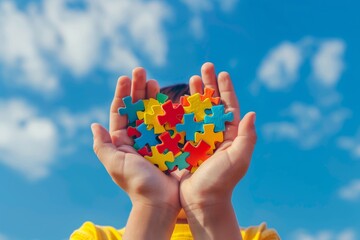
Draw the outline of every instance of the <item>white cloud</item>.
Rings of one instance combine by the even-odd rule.
[[[86,112],[80,113],[71,113],[67,110],[64,109],[58,112],[56,118],[60,126],[65,129],[65,135],[68,137],[72,137],[81,130],[85,129],[89,130],[90,128],[91,123],[96,122],[103,124],[107,122],[108,118],[108,114],[103,108],[97,107],[95,107]]]
[[[8,240],[8,238],[4,235],[0,233],[0,240]]]
[[[106,126],[108,122],[108,115],[107,108],[94,107],[84,112],[73,113],[66,109],[59,110],[55,115],[55,119],[59,127],[62,131],[62,139],[61,148],[59,154],[67,155],[76,152],[79,146],[84,145],[90,145],[92,140],[90,132],[90,128],[91,124],[95,122],[100,123],[104,126]]]
[[[192,33],[197,39],[201,39],[204,35],[205,30],[204,29],[203,14],[211,12],[220,9],[220,11],[227,13],[231,12],[235,7],[238,1],[239,0],[199,0],[193,1],[195,0],[181,0],[188,8],[193,14],[192,18],[191,18],[189,23],[189,27]]]
[[[310,234],[308,231],[302,230],[298,230],[293,233],[293,237],[290,239],[299,240],[355,240],[356,238],[356,234],[354,230],[350,229],[346,229],[338,233],[334,233],[333,231],[327,230],[320,231],[314,234]]]
[[[171,16],[171,12],[168,6],[161,1],[127,0],[99,0],[95,1],[89,0],[84,0],[84,9],[74,9],[68,7],[69,0],[49,0],[38,3],[29,3],[23,11],[16,7],[15,3],[9,0],[0,1],[0,63],[4,64],[8,81],[15,80],[19,84],[40,92],[48,93],[57,90],[60,85],[57,68],[63,68],[78,76],[84,75],[97,68],[108,70],[129,70],[140,64],[140,57],[146,57],[157,66],[162,66],[166,63],[167,47],[167,40],[163,25]]]
[[[49,119],[38,115],[38,110],[23,100],[19,99],[11,99],[9,100],[0,100],[0,110],[1,114],[0,123],[0,153],[1,151],[0,162],[5,165],[21,173],[29,179],[32,180],[36,180],[44,177],[48,175],[50,166],[53,162],[57,147],[58,138],[56,125]]]
[[[286,121],[267,123],[263,125],[262,132],[267,139],[279,139],[277,140],[286,139],[291,140],[296,142],[303,148],[309,149],[318,145],[323,140],[328,138],[336,133],[341,129],[344,122],[350,115],[350,111],[343,108],[338,108],[330,110],[326,110],[314,105],[306,105],[302,103],[296,102],[290,106],[290,108],[283,112],[283,117],[290,117],[292,121]]]
[[[239,0],[199,0],[195,1],[191,0],[182,0],[183,3],[192,11],[196,13],[198,13],[205,12],[213,10],[217,7],[220,7],[220,10],[224,12],[228,12],[234,9],[238,1]]]
[[[360,159],[360,131],[359,129],[355,137],[346,137],[344,136],[339,138],[337,142],[338,146],[343,149],[349,151],[354,158],[356,158]]]
[[[337,239],[340,240],[355,240],[356,238],[356,236],[355,231],[351,230],[352,229],[348,229],[346,230],[345,230],[338,235]]]
[[[54,91],[59,86],[57,77],[52,73],[47,65],[44,53],[46,52],[39,51],[39,43],[38,39],[44,37],[43,43],[48,36],[47,34],[43,35],[39,32],[35,32],[36,28],[35,24],[29,24],[31,14],[18,11],[13,3],[9,1],[0,2],[0,62],[3,62],[9,70],[9,75],[13,76],[10,82],[18,83],[25,87],[31,87],[36,90],[41,91]]]
[[[352,201],[359,200],[360,198],[360,179],[356,179],[352,181],[351,181],[348,185],[341,188],[338,193],[339,193],[339,197],[345,200]]]
[[[17,171],[30,180],[39,180],[49,175],[51,165],[57,160],[57,156],[72,154],[82,145],[87,145],[92,141],[90,127],[91,123],[96,122],[106,125],[108,121],[108,117],[107,108],[95,107],[90,108],[88,111],[73,113],[66,109],[59,110],[50,114],[52,118],[40,116],[39,110],[24,100],[18,99],[0,100],[0,110],[1,114],[0,123],[0,164],[3,164]]]
[[[237,5],[238,0],[218,0],[219,3],[221,8],[224,12],[228,12],[232,11],[235,7],[236,3]]]
[[[204,32],[202,18],[199,16],[194,16],[190,21],[190,28],[192,29],[193,35],[196,37],[194,38],[200,39],[204,36]]]
[[[311,148],[316,146],[322,141],[334,135],[340,131],[344,122],[350,115],[351,111],[340,106],[341,95],[335,90],[336,82],[340,80],[344,67],[343,56],[345,49],[345,43],[340,39],[333,39],[317,40],[307,36],[296,43],[284,42],[280,44],[269,52],[260,65],[257,75],[257,79],[251,84],[250,89],[255,95],[258,91],[261,85],[272,91],[277,91],[285,89],[289,90],[300,77],[300,68],[308,59],[312,59],[311,69],[308,74],[309,78],[308,91],[313,97],[313,105],[298,102],[293,103],[283,114],[282,119],[290,117],[291,120],[282,120],[265,124],[262,129],[265,136],[269,139],[287,139],[296,142],[303,148]]]
[[[257,72],[257,81],[253,83],[252,89],[255,93],[258,89],[260,83],[264,85],[271,90],[280,90],[285,89],[291,86],[295,83],[298,78],[298,74],[299,68],[303,60],[302,51],[301,46],[299,45],[288,42],[283,42],[278,46],[271,50],[262,62]]]
[[[295,43],[286,41],[281,43],[277,46],[269,51],[262,61],[257,72],[257,79],[251,84],[251,89],[255,95],[261,85],[262,85],[273,91],[287,89],[292,86],[299,78],[299,71],[304,63],[311,59],[311,72],[307,75],[311,76],[310,81],[311,88],[314,88],[315,96],[318,95],[320,90],[323,94],[319,98],[327,98],[323,101],[331,102],[328,95],[332,98],[338,97],[333,90],[342,75],[345,65],[343,57],[346,47],[345,42],[341,39],[331,39],[317,40],[310,37],[306,37]]]
[[[329,40],[321,42],[317,53],[313,56],[312,61],[313,75],[314,79],[324,86],[329,87],[334,87],[339,80],[342,73],[344,69],[344,64],[343,57],[345,50],[345,44],[342,40],[336,39],[334,40]]]

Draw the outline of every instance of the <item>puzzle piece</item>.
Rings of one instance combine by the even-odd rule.
[[[159,137],[162,143],[156,146],[159,152],[162,153],[167,149],[169,151],[173,152],[174,155],[176,155],[181,151],[178,145],[179,141],[181,140],[181,136],[178,134],[174,135],[173,139],[172,137],[171,137],[169,132],[163,132]]]
[[[156,98],[159,102],[160,103],[162,104],[166,102],[168,98],[168,96],[162,93],[157,93]]]
[[[204,92],[204,94],[200,96],[201,101],[204,101],[206,99],[210,99],[210,101],[216,105],[218,105],[220,101],[220,97],[213,97],[213,96],[215,92],[215,90],[214,89],[205,87]]]
[[[136,129],[136,127],[129,126],[127,129],[127,133],[129,137],[134,138],[136,138],[140,137],[141,133]],[[136,126],[139,126],[142,122],[143,124],[143,120],[136,120]]]
[[[177,169],[182,170],[188,168],[190,165],[186,162],[186,158],[191,154],[187,152],[183,152],[176,155],[174,161],[172,162],[165,162],[166,165],[170,171],[173,171]]]
[[[204,120],[205,115],[205,111],[206,109],[210,109],[212,106],[210,99],[208,99],[208,98],[203,101],[201,101],[201,96],[199,93],[195,93],[197,94],[192,95],[187,98],[188,103],[189,101],[190,106],[186,106],[184,107],[185,113],[193,113],[195,114],[195,118],[197,122]]]
[[[152,156],[152,153],[146,145],[144,147],[136,151],[141,155],[144,156]]]
[[[143,111],[138,111],[137,114],[138,119],[144,119],[144,116],[146,113],[151,114],[153,113],[152,107],[156,105],[159,105],[160,107],[160,102],[158,100],[151,98],[147,100],[143,100],[144,107]]]
[[[164,114],[164,111],[160,105],[153,105],[152,108],[152,113],[145,113],[144,116],[144,123],[148,125],[148,128],[146,129],[150,130],[153,126],[154,128],[154,132],[155,134],[159,134],[165,132],[165,129],[163,125],[159,123],[158,119],[158,115]]]
[[[164,125],[165,123],[169,123],[170,127],[174,127],[176,124],[181,123],[181,119],[182,119],[184,114],[184,110],[182,105],[175,105],[175,107],[171,101],[168,101],[162,105],[162,109],[164,110],[164,114],[158,116],[158,120],[161,125]]]
[[[188,169],[191,173],[195,172],[202,163],[214,152],[217,143],[222,142],[224,138],[223,132],[228,121],[233,121],[234,117],[232,112],[226,113],[223,105],[217,105],[221,102],[219,97],[214,97],[215,90],[210,88],[205,88],[202,95],[198,93],[188,96],[181,96],[180,103],[174,103],[164,94],[158,93],[155,100],[152,98],[134,103],[133,104],[130,96],[123,98],[125,107],[119,108],[119,115],[128,115],[129,121],[127,131],[128,135],[134,139],[134,147],[138,153],[151,162],[157,165],[163,171],[168,174],[176,169]]]
[[[185,95],[187,96],[181,96],[180,99],[180,104],[183,106],[190,106],[190,104],[187,99],[189,96]]]
[[[197,167],[199,161],[204,161],[210,156],[206,154],[210,148],[210,145],[206,143],[207,142],[201,140],[196,146],[193,145],[189,142],[186,143],[183,149],[184,152],[188,152],[190,154],[186,160],[192,167]]]
[[[122,99],[125,106],[126,107],[120,107],[118,110],[119,114],[122,115],[127,115],[128,117],[128,122],[130,122],[131,123],[136,121],[137,119],[137,112],[139,111],[143,111],[144,109],[144,102],[141,100],[140,100],[135,103],[132,102],[132,98],[131,96],[127,96]]]
[[[156,140],[157,135],[155,134],[153,129],[149,130],[148,130],[146,125],[144,122],[137,127],[137,129],[141,134],[142,135],[134,140],[134,141],[137,147],[137,149],[141,149],[142,148],[147,144],[150,146],[154,146],[158,144],[159,143],[157,139]]]
[[[224,106],[225,105],[216,105],[218,106],[214,106],[211,108],[212,114],[211,116],[207,115],[204,119],[205,124],[209,124],[213,123],[215,126],[215,127],[214,131],[217,132],[221,131],[225,131],[225,122],[229,122],[233,121],[234,117],[233,113],[231,112],[225,113]]]
[[[194,113],[187,113],[189,114],[184,114],[184,122],[181,124],[177,124],[176,126],[176,130],[179,132],[185,132],[186,134],[186,140],[189,141],[189,140],[192,141],[196,138],[194,138],[196,132],[198,131],[202,132],[203,130],[203,123],[201,122],[196,122],[194,119]]]
[[[137,127],[133,127],[129,126],[127,129],[127,133],[129,137],[133,138],[137,138],[140,137],[141,133],[135,128]]]
[[[214,124],[205,124],[203,125],[204,131],[204,133],[195,132],[195,142],[198,142],[202,140],[206,142],[206,143],[210,145],[210,149],[208,150],[207,154],[213,154],[213,152],[215,148],[215,143],[219,142],[223,142],[223,132],[214,132]]]
[[[176,135],[176,134],[180,135],[181,139],[180,137],[179,143],[184,144],[185,142],[185,138],[186,132],[179,132],[176,130],[176,126],[172,127],[169,126],[169,124],[165,124],[165,126],[164,126],[166,131],[170,131],[169,132],[172,137]]]
[[[168,168],[166,164],[164,163],[169,162],[173,162],[174,160],[174,156],[172,152],[168,152],[165,154],[159,152],[155,146],[152,146],[151,148],[152,156],[144,156],[147,160],[154,164],[156,164],[161,171],[166,171]]]

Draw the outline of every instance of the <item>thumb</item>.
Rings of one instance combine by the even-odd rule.
[[[94,123],[91,125],[91,129],[93,134],[93,149],[95,153],[104,166],[106,166],[108,162],[109,162],[116,152],[116,148],[113,144],[109,132],[103,127],[100,124]]]
[[[241,166],[245,172],[250,162],[251,158],[257,139],[255,127],[255,122],[256,116],[255,112],[249,112],[242,118],[239,124],[238,129],[238,134],[231,145],[228,150],[229,155],[231,156],[234,162],[235,166]]]
[[[238,131],[238,136],[240,136],[248,138],[250,142],[251,142],[255,145],[257,138],[255,127],[256,113],[254,112],[249,112],[242,118],[239,124]]]

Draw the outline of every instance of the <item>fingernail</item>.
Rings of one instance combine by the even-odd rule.
[[[255,126],[256,118],[256,113],[254,112],[253,123]]]

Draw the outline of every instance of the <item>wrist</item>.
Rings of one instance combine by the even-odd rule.
[[[137,202],[133,202],[132,205],[132,211],[137,212],[141,214],[147,214],[150,216],[157,216],[157,218],[169,219],[176,218],[180,210],[180,208],[171,205],[166,203],[156,203]]]
[[[125,229],[124,239],[170,239],[172,233],[176,222],[176,218],[179,211],[180,210],[168,205],[153,205],[145,203],[134,203]]]
[[[226,201],[214,203],[206,205],[192,205],[188,206],[184,209],[186,213],[189,226],[195,239],[242,239],[241,236],[238,223],[236,217],[231,201],[227,200]]]

